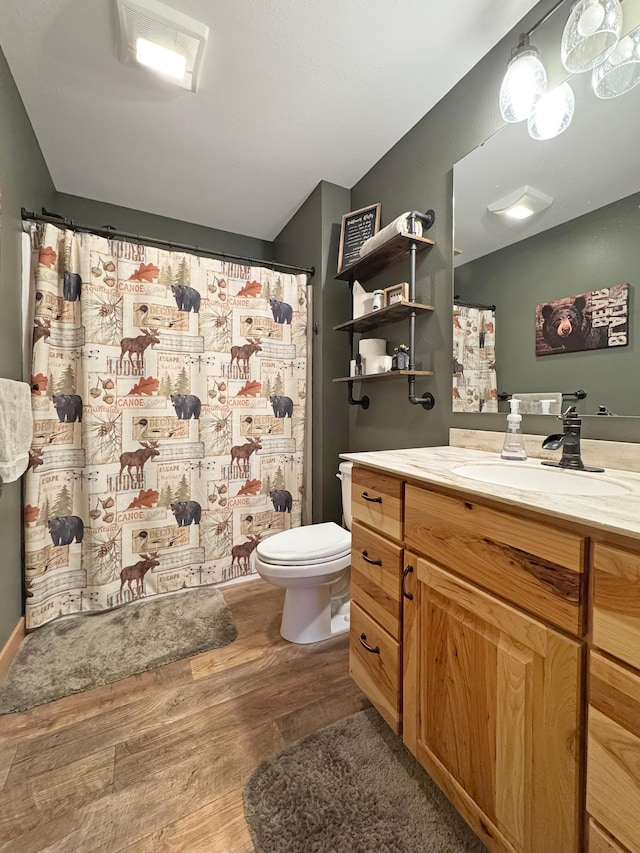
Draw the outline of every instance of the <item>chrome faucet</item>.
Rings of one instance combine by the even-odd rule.
[[[556,450],[562,447],[562,458],[557,462],[543,460],[541,464],[549,466],[592,472],[604,472],[603,468],[585,466],[581,458],[580,438],[581,434],[581,419],[577,413],[575,406],[569,406],[563,414],[556,416],[563,422],[563,433],[550,435],[542,443],[543,449]]]

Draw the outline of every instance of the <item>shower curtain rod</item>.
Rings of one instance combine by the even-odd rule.
[[[207,249],[194,245],[189,245],[120,231],[111,225],[98,228],[78,224],[60,215],[47,211],[43,206],[41,215],[21,208],[21,215],[23,220],[48,223],[79,232],[88,233],[112,239],[121,239],[142,244],[147,244],[155,247],[187,252],[197,255],[217,258],[227,261],[233,261],[245,263],[251,265],[264,266],[274,270],[295,273],[305,273],[310,280],[315,274],[315,267],[306,268],[266,260],[247,257]]]

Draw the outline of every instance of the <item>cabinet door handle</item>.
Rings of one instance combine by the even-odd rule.
[[[380,654],[380,646],[372,647],[366,644],[366,634],[363,632],[360,636],[360,642],[363,647],[369,652],[375,654]]]
[[[368,494],[365,490],[362,494],[362,497],[367,501],[371,502],[382,503],[382,497],[380,496],[376,497],[372,497],[368,495]]]
[[[404,597],[409,600],[413,600],[414,597],[412,593],[405,592],[405,582],[406,578],[409,573],[413,573],[414,569],[413,565],[408,565],[403,571],[402,576],[402,580],[401,585],[403,598]]]
[[[382,560],[380,559],[375,560],[368,557],[368,553],[366,549],[362,551],[362,556],[365,561],[371,565],[382,566]]]

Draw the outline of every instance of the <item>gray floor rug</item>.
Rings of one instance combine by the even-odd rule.
[[[105,684],[193,655],[230,644],[236,637],[237,632],[229,609],[221,593],[213,586],[137,602],[105,613],[74,616],[53,622],[38,629],[24,639],[0,686],[0,715],[20,711]]]
[[[264,762],[253,774],[244,790],[245,813],[257,853],[486,853],[486,848],[471,831],[432,781],[373,708],[354,715],[304,739],[273,759]]]

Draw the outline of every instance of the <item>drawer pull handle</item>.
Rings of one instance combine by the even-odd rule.
[[[404,597],[409,600],[413,600],[414,597],[412,593],[405,592],[405,582],[406,578],[409,573],[413,573],[414,569],[413,565],[409,565],[403,570],[402,577],[402,581],[401,585],[403,598]]]
[[[380,559],[375,560],[368,557],[368,553],[366,549],[362,551],[362,556],[365,561],[371,565],[382,566],[382,560]]]
[[[368,494],[365,490],[362,494],[362,496],[366,501],[378,503],[382,503],[382,497],[380,496],[376,497],[372,497],[368,495]]]
[[[360,636],[360,642],[363,647],[369,652],[375,654],[380,654],[380,646],[372,647],[366,644],[366,634],[363,632]]]

